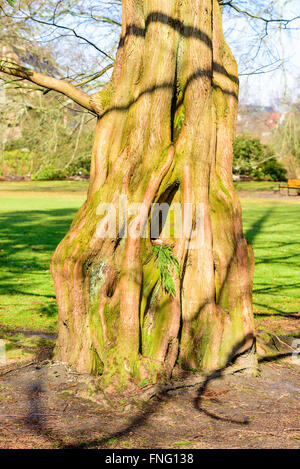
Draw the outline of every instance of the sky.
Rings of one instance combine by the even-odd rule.
[[[294,101],[300,98],[300,19],[289,24],[286,29],[278,29],[278,22],[268,26],[268,34],[264,39],[258,53],[259,37],[265,34],[265,24],[258,20],[243,20],[230,12],[230,17],[225,12],[224,19],[224,29],[227,40],[238,62],[240,78],[240,102],[244,103],[280,107],[282,101]],[[278,0],[274,16],[289,19],[300,15],[300,0]],[[244,7],[253,12],[258,13],[257,2],[244,1]],[[266,5],[270,0],[262,0],[261,4]],[[254,74],[246,75],[254,71]],[[255,9],[252,4],[256,4]],[[262,16],[266,15],[262,11]]]
[[[288,25],[285,30],[284,23],[280,29],[278,23],[269,23],[267,36],[264,21],[253,19],[236,12],[231,7],[225,7],[223,17],[225,36],[238,62],[240,78],[240,102],[251,104],[280,107],[282,100],[300,100],[300,18]],[[110,54],[114,54],[119,35],[118,27],[113,29],[108,25],[91,20],[90,15],[73,16],[69,11],[66,4],[70,1],[75,9],[82,4],[87,13],[92,5],[94,15],[112,16],[121,22],[121,9],[119,4],[108,0],[70,0],[59,3],[67,14],[62,17],[60,24],[74,28],[77,32]],[[91,73],[89,64],[94,63],[94,71],[100,71],[108,62],[106,58],[86,42],[76,38],[62,29],[41,26],[37,39],[42,44],[53,44],[58,63],[64,64],[66,75],[71,78],[77,75],[79,68],[83,75]],[[300,0],[234,0],[233,3],[242,9],[254,14],[268,17],[290,19],[300,15]],[[68,59],[70,47],[72,48],[72,56]],[[51,7],[48,15],[54,14]],[[109,79],[109,74],[101,79]]]
[[[242,9],[254,14],[266,17],[289,19],[299,16],[299,19],[287,25],[286,30],[283,23],[280,29],[280,23],[269,23],[268,28],[268,33],[265,38],[266,24],[260,20],[255,20],[236,12],[231,8],[227,7],[224,11],[223,19],[225,36],[238,62],[240,78],[240,102],[245,103],[269,106],[282,107],[280,103],[284,100],[291,100],[300,99],[300,44],[300,0],[235,0],[234,3]],[[263,38],[261,44],[259,38]],[[121,14],[118,20],[121,21]]]

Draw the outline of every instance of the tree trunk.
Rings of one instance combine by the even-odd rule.
[[[75,366],[78,371],[101,374],[104,385],[115,388],[131,381],[166,379],[170,377],[176,363],[184,369],[211,370],[225,366],[233,357],[254,349],[254,330],[251,300],[253,260],[252,251],[243,235],[240,204],[235,194],[232,181],[232,148],[238,101],[238,83],[236,63],[223,37],[221,11],[217,0],[146,0],[124,0],[121,38],[114,71],[110,82],[105,90],[93,96],[92,104],[99,114],[92,158],[90,183],[87,200],[77,215],[68,234],[59,245],[52,259],[52,269],[59,309],[59,335],[57,353],[60,360]],[[142,237],[134,235],[141,228],[150,224],[151,203],[179,203],[183,208],[183,223],[191,215],[191,223],[183,236],[166,235],[162,222],[157,236]],[[174,287],[168,290],[163,283],[159,261],[159,250],[171,253],[171,260],[168,267]],[[142,204],[126,224],[120,208],[120,199]],[[192,248],[190,243],[190,229],[199,226],[200,242]],[[249,366],[255,366],[255,354],[248,354]],[[112,234],[115,214],[118,221],[117,234]],[[98,209],[109,205],[106,213]],[[176,258],[181,272],[176,272]]]

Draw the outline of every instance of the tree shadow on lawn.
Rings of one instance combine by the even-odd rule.
[[[248,241],[252,245],[255,240],[255,239],[262,229],[267,220],[269,219],[274,211],[274,209],[272,208],[268,208],[259,219],[255,220],[255,221],[245,232],[245,236]]]
[[[296,239],[292,241],[286,241],[282,240],[270,241],[263,257],[261,256],[255,261],[255,265],[267,265],[275,267],[278,274],[280,266],[293,269],[300,267],[299,263],[292,261],[297,257],[299,257],[300,249],[300,243]],[[276,285],[271,285],[268,283],[263,284],[259,287],[253,289],[253,294],[264,294],[268,295],[281,292],[292,289],[299,289],[300,283],[298,282],[285,283],[286,275],[282,275],[282,280],[276,278]],[[245,231],[245,238],[252,244],[254,244],[257,237],[261,232],[268,221],[276,212],[276,208],[268,208],[259,219],[255,220],[253,224]],[[268,314],[263,312],[254,313],[256,317],[267,316],[279,316],[296,319],[300,319],[297,315],[298,311],[292,311],[286,312],[271,305],[259,303],[254,299],[253,303],[258,307],[262,307],[267,310],[271,310],[272,314]],[[273,251],[275,248],[280,254],[280,249],[286,249],[290,246],[294,246],[295,253],[281,254],[274,256]],[[274,223],[274,233],[276,230],[277,226],[280,226],[280,222]],[[294,278],[291,272],[290,276],[291,280]],[[286,218],[281,221],[286,223]],[[289,295],[285,293],[287,297]],[[270,252],[269,255],[268,248]]]
[[[33,310],[38,308],[38,313],[51,318],[58,313],[56,303],[48,305],[38,302],[38,297],[55,299],[55,295],[43,290],[45,282],[49,282],[49,265],[50,259],[56,247],[67,232],[77,211],[77,209],[66,209],[41,210],[8,212],[0,214],[0,268],[1,272],[0,287],[0,295],[18,295],[26,297],[37,297]]]

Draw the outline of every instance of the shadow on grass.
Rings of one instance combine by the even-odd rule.
[[[254,297],[254,305],[266,310],[255,314],[256,317],[267,316],[280,316],[293,319],[300,319],[295,315],[299,312],[293,310],[286,312],[277,308],[271,300],[268,305],[268,296],[279,294],[288,296],[288,291],[299,289],[300,283],[293,275],[293,269],[300,268],[300,262],[296,262],[300,252],[300,245],[299,238],[295,237],[290,242],[285,239],[285,234],[290,235],[293,233],[292,228],[294,217],[298,216],[298,212],[286,213],[277,212],[277,207],[269,207],[245,232],[245,236],[250,243],[255,245],[258,236],[267,228],[269,238],[265,246],[258,243],[258,247],[263,249],[263,255],[256,256],[255,266],[263,265],[267,266],[277,274],[267,284],[267,279],[256,283],[260,285],[252,290],[254,295],[265,295],[265,301],[258,300]],[[282,229],[282,226],[287,224],[285,233]],[[284,233],[281,240],[277,233]],[[289,253],[281,251],[289,249]],[[292,269],[289,271],[286,274],[286,269]],[[272,238],[275,233],[276,239]],[[287,278],[292,281],[287,282]],[[291,309],[296,307],[296,303]],[[264,312],[269,311],[271,314]],[[274,250],[276,254],[274,257]],[[270,219],[272,219],[273,225]]]
[[[54,295],[42,291],[41,287],[43,283],[43,276],[49,272],[49,262],[52,254],[56,247],[67,232],[72,221],[77,211],[76,209],[54,209],[42,211],[37,210],[29,211],[20,211],[0,213],[0,268],[2,273],[0,281],[0,295],[16,295],[37,297],[37,300],[34,304],[34,309],[38,309],[38,313],[44,316],[51,317],[57,314],[57,308],[56,303],[48,305],[37,302],[39,297],[55,299]],[[32,280],[30,277],[32,273]]]
[[[271,313],[259,312],[255,313],[255,317],[275,317],[277,316],[289,319],[299,320],[300,316],[298,311],[295,311],[285,312],[277,308],[269,306],[269,305],[261,303],[255,302],[255,305],[261,307],[265,309],[271,310]]]
[[[245,236],[251,245],[252,244],[257,236],[260,232],[267,220],[269,219],[273,212],[273,208],[270,208],[265,211],[261,217],[254,222],[250,228],[245,232]]]

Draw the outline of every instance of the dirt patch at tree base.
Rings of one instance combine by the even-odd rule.
[[[238,373],[209,380],[205,385],[169,392],[158,396],[147,402],[141,400],[138,395],[130,400],[124,396],[106,397],[94,392],[93,379],[72,372],[65,366],[57,363],[35,364],[1,376],[0,381],[0,448],[147,448],[151,449],[166,448],[300,448],[300,367],[282,361],[261,364],[259,377]]]

